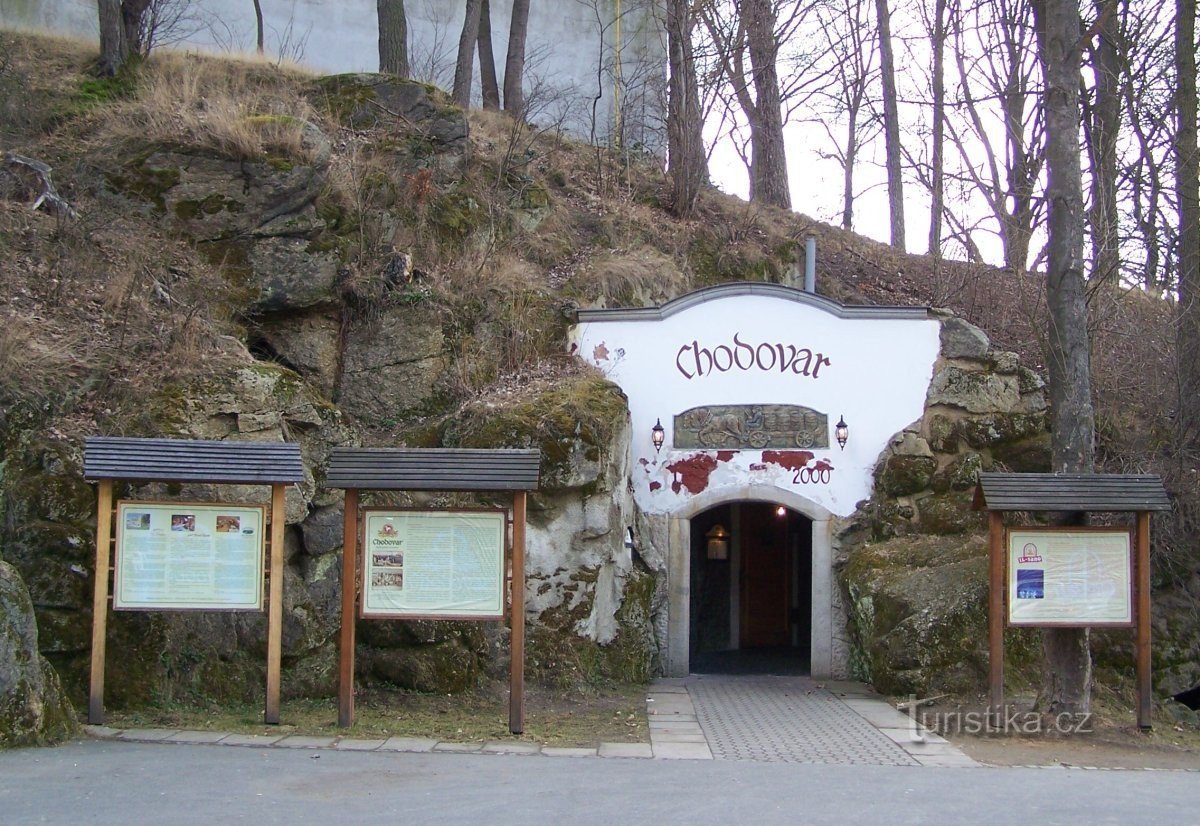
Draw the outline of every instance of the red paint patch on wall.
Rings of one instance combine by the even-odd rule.
[[[678,493],[685,487],[690,494],[698,494],[707,488],[710,476],[716,469],[721,462],[727,462],[735,455],[736,451],[718,451],[715,457],[707,454],[699,454],[674,462],[666,467],[676,477],[672,483],[673,492]]]
[[[831,463],[826,459],[822,459],[817,461],[814,467],[815,470],[820,471],[828,470],[831,471],[834,469]]]
[[[808,451],[786,451],[764,450],[762,457],[764,462],[776,464],[788,470],[798,471],[806,466],[814,458],[814,454]]]
[[[649,484],[649,488],[651,492],[657,491],[662,488],[662,484],[657,481],[651,481]]]

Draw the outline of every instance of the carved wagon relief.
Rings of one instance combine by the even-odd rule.
[[[676,416],[674,420],[674,449],[696,448],[710,449],[749,448],[753,449],[828,448],[829,443],[827,415],[806,407],[794,405],[766,404],[762,405],[717,405],[692,408]]]

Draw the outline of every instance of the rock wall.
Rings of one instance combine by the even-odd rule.
[[[477,205],[458,192],[468,148],[465,115],[427,86],[371,75],[342,75],[313,83],[310,104],[340,127],[300,122],[299,147],[260,159],[233,158],[212,147],[183,144],[135,147],[107,167],[107,184],[133,208],[154,214],[167,232],[184,238],[220,269],[228,287],[213,310],[242,324],[245,338],[221,337],[204,379],[158,386],[120,421],[122,435],[298,442],[311,478],[287,489],[282,696],[332,696],[336,691],[343,495],[321,484],[330,451],[337,445],[537,447],[543,451],[542,487],[530,504],[528,602],[530,674],[560,686],[605,679],[646,680],[656,651],[649,623],[653,577],[625,549],[625,528],[636,520],[625,482],[629,415],[619,390],[586,370],[570,368],[539,388],[461,404],[449,331],[462,335],[446,306],[429,299],[409,248],[384,250],[378,258],[358,254],[369,219],[371,243],[401,242],[403,222],[416,220],[404,186],[420,184],[427,202],[419,230],[452,244],[469,244]],[[79,702],[86,695],[94,570],[95,492],[82,478],[81,444],[13,421],[1,436],[5,554],[27,584],[42,632],[36,645],[60,670],[69,693]],[[110,707],[189,700],[258,701],[265,681],[266,621],[261,614],[117,612],[109,620],[106,701]],[[358,630],[360,679],[427,691],[456,691],[507,673],[507,632],[500,624],[362,621]],[[121,484],[118,498],[263,503],[270,494],[265,487]],[[330,179],[336,172],[335,141],[366,169],[349,185],[370,188],[370,207],[353,208]],[[463,505],[462,498],[379,497],[376,504]],[[363,260],[383,260],[377,272],[356,271]],[[28,625],[20,632],[26,658],[32,636]]]
[[[0,747],[27,746],[57,742],[77,733],[78,728],[72,708],[61,691],[56,672],[38,651],[38,632],[30,596],[16,570],[0,559]]]
[[[874,494],[841,529],[836,564],[846,608],[853,674],[885,692],[898,695],[980,691],[987,683],[987,553],[985,516],[970,509],[979,471],[1045,472],[1050,466],[1050,450],[1044,382],[1010,353],[994,351],[983,331],[954,316],[942,315],[941,353],[928,391],[925,415],[895,436],[876,464]],[[1017,666],[1034,658],[1034,638],[1028,631],[1008,633],[1008,663]]]

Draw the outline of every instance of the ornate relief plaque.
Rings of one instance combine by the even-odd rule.
[[[718,405],[693,408],[675,416],[673,447],[677,449],[695,448],[707,449],[751,448],[760,449],[828,448],[829,444],[827,415],[806,407],[794,405],[765,404],[761,405]]]

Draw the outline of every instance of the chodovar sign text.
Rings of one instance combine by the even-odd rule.
[[[675,363],[680,373],[689,380],[718,372],[724,373],[732,370],[774,372],[819,378],[821,367],[831,365],[831,360],[824,354],[790,344],[766,342],[756,343],[742,340],[739,333],[735,333],[731,344],[721,344],[710,348],[695,340],[680,347],[677,353]]]

